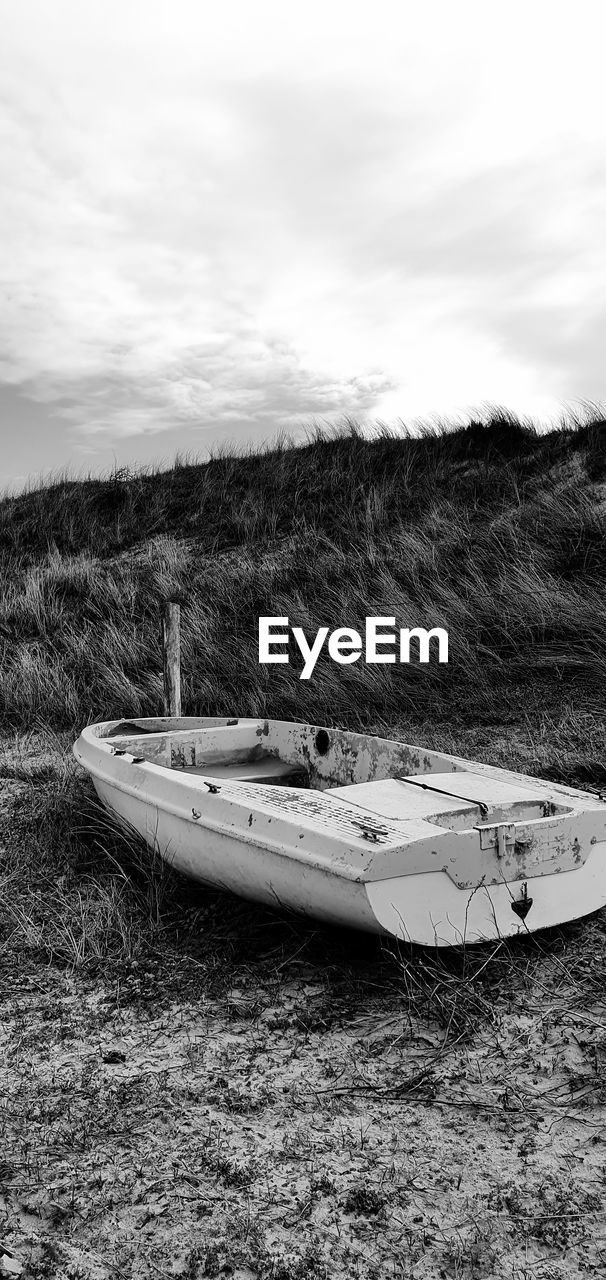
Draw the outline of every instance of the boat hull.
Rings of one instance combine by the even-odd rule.
[[[203,827],[193,828],[185,815],[151,810],[145,801],[129,798],[109,786],[96,782],[95,787],[101,800],[130,830],[134,830],[177,871],[208,887],[277,909],[291,911],[333,924],[375,932],[386,932],[376,919],[362,882],[335,876],[328,869],[300,864],[294,877],[291,861],[286,857],[279,857],[273,849],[250,842],[243,857],[243,840],[222,831],[210,831]]]
[[[423,839],[411,839],[414,824],[374,814],[354,801],[359,791],[368,805],[364,784],[308,791],[236,781],[210,769],[200,774],[196,765],[171,768],[119,746],[112,747],[111,725],[89,726],[75,745],[75,755],[90,773],[100,799],[126,827],[133,829],[176,870],[213,888],[330,923],[388,935],[406,942],[432,946],[466,945],[513,936],[582,917],[606,905],[606,806],[589,797],[594,832],[575,861],[537,864],[538,874],[512,874],[511,857],[501,859],[502,880],[479,873],[471,885],[468,871],[457,880],[445,854],[437,859],[427,843],[423,868]],[[440,831],[444,849],[464,848],[470,832]],[[555,799],[579,800],[583,793],[555,787]],[[384,809],[391,794],[389,782],[376,788]],[[464,760],[456,771],[458,792],[464,790]],[[197,725],[230,728],[228,721],[197,721]],[[487,868],[496,861],[493,848],[483,851]],[[490,829],[475,829],[473,839],[479,844]],[[555,832],[568,819],[556,816],[550,819]],[[508,780],[515,776],[495,769],[495,777]],[[580,831],[590,819],[580,812]],[[154,757],[155,745],[150,740],[148,756]]]

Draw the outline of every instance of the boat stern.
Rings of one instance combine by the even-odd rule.
[[[480,884],[473,888],[459,888],[445,872],[439,871],[367,881],[365,888],[378,929],[402,941],[429,946],[465,946],[520,935],[582,918],[606,906],[606,840],[593,844],[586,860],[572,870],[497,883]]]

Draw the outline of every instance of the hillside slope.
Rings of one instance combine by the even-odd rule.
[[[352,725],[443,727],[464,738],[473,725],[498,756],[503,728],[533,724],[544,748],[541,767],[585,783],[602,781],[606,611],[606,426],[602,421],[541,435],[511,418],[495,416],[488,424],[412,438],[363,439],[358,432],[241,457],[220,456],[205,464],[180,464],[165,473],[118,474],[106,480],[63,481],[0,503],[0,715],[6,727],[27,728],[34,721],[73,731],[88,719],[157,713],[162,703],[158,614],[163,599],[176,598],[182,602],[184,710],[190,714],[262,715]],[[310,680],[300,680],[301,659],[293,646],[290,665],[265,667],[258,664],[258,619],[262,615],[285,615],[311,638],[320,626],[363,628],[366,615],[395,616],[397,626],[443,626],[450,634],[450,663],[338,666],[323,653]],[[560,727],[556,734],[545,728],[545,716]]]

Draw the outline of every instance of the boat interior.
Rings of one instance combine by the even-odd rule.
[[[430,750],[368,735],[317,726],[257,719],[185,719],[179,720],[138,720],[115,722],[97,727],[98,735],[109,742],[114,754],[123,754],[186,774],[217,781],[241,782],[326,790],[336,799],[352,803],[390,820],[407,819],[425,820],[454,831],[491,824],[529,822],[571,812],[573,806],[555,802],[549,783],[513,776],[497,769],[491,772]]]

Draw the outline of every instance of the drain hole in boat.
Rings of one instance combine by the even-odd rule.
[[[326,755],[329,749],[330,743],[329,735],[325,729],[318,730],[315,740],[315,743],[318,754],[322,756]]]

